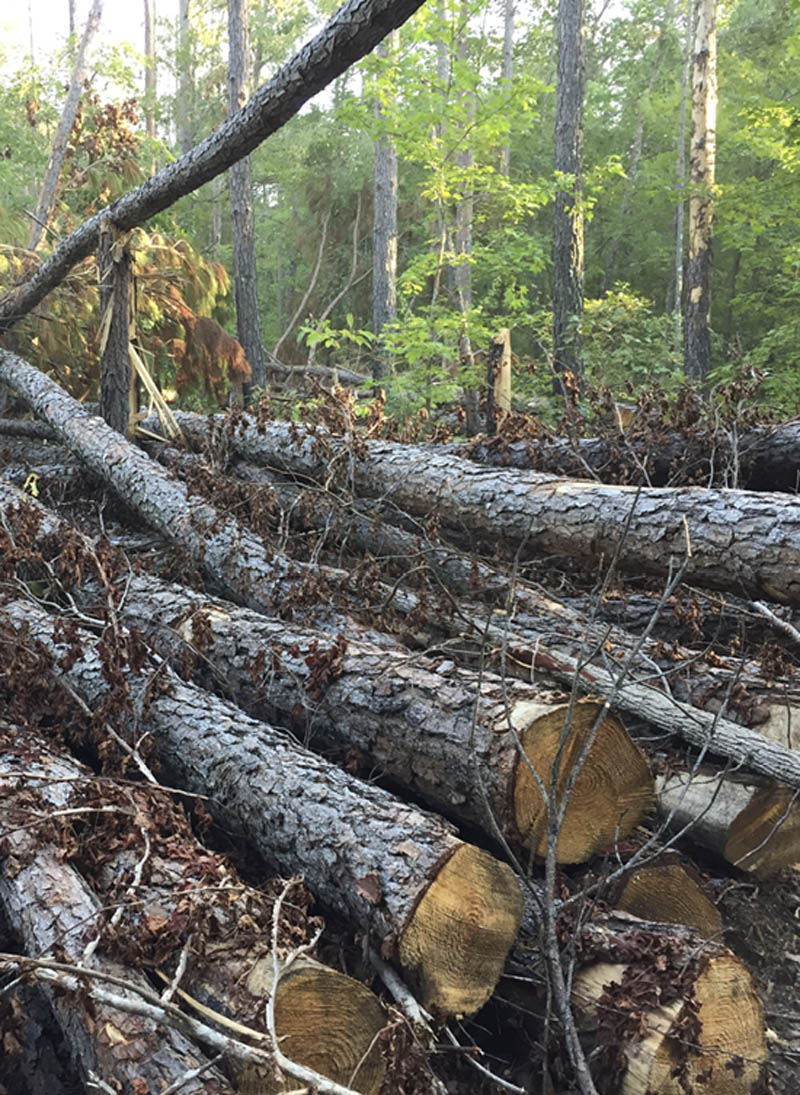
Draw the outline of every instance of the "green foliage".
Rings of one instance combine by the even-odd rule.
[[[651,383],[657,383],[667,390],[672,390],[680,382],[682,375],[682,349],[680,339],[676,334],[672,317],[654,312],[652,302],[632,292],[628,286],[618,284],[603,297],[586,300],[581,332],[584,340],[584,362],[589,379],[597,385],[605,384],[616,397],[629,396],[632,390]]]

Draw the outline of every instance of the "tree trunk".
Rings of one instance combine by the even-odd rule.
[[[264,997],[272,985],[272,954],[262,946],[271,939],[274,900],[284,887],[280,880],[259,891],[243,885],[221,858],[197,843],[183,812],[159,789],[94,779],[91,770],[30,737],[30,732],[7,728],[10,745],[0,756],[0,786],[6,785],[5,816],[20,808],[26,818],[32,805],[18,807],[14,797],[36,796],[35,806],[50,813],[69,808],[86,811],[80,843],[95,850],[84,858],[83,873],[100,908],[113,911],[110,925],[98,915],[96,929],[116,956],[134,966],[168,969],[171,977],[185,947],[188,953],[176,998],[192,1007],[220,1013],[220,1026],[228,1019],[266,1039]],[[285,1054],[297,1063],[312,1068],[344,1084],[359,1066],[359,1090],[375,1095],[385,1068],[373,1041],[385,1022],[382,1008],[370,990],[345,975],[308,960],[291,975],[279,981],[276,1004],[276,1031]],[[273,1069],[261,1079],[263,1092],[277,1091]],[[209,908],[208,885],[226,897]],[[148,870],[137,874],[137,865],[144,859]],[[129,820],[135,810],[135,826],[128,832]],[[95,927],[91,922],[82,929],[84,935]],[[107,811],[115,811],[121,820],[114,820]]]
[[[144,85],[144,99],[146,135],[151,140],[155,140],[156,134],[156,112],[157,76],[155,42],[155,0],[144,0],[144,47],[145,62]]]
[[[684,55],[681,79],[681,104],[677,140],[676,167],[676,194],[674,248],[671,281],[668,289],[665,311],[674,317],[676,333],[680,331],[680,320],[683,295],[684,234],[686,175],[686,130],[689,75],[691,62],[695,6],[695,0],[687,0],[686,22]]]
[[[719,911],[708,895],[710,886],[702,887],[695,872],[691,873],[677,861],[670,861],[667,855],[664,862],[656,861],[633,869],[624,879],[618,891],[610,900],[614,908],[645,920],[681,924],[692,929],[704,938],[720,938],[724,929]]]
[[[464,388],[465,428],[468,436],[473,436],[481,430],[478,416],[479,398],[472,343],[469,333],[469,314],[472,308],[472,245],[474,204],[473,179],[474,156],[470,131],[475,117],[475,99],[473,90],[461,90],[458,97],[465,106],[464,117],[460,127],[463,132],[457,157],[458,166],[462,172],[455,216],[455,224],[453,284],[459,309],[463,317],[462,332],[459,342],[459,352],[462,371],[466,370],[467,376]],[[470,11],[469,0],[462,0],[459,18],[457,45],[457,60],[463,64],[468,60],[468,27]]]
[[[115,232],[110,222],[101,233],[97,259],[99,282],[99,295],[101,342],[101,414],[108,425],[126,438],[132,436],[137,412],[136,385],[130,358],[133,316],[132,293],[132,255],[128,249],[126,236]]]
[[[510,96],[512,91],[513,70],[514,21],[516,10],[516,0],[504,0],[504,31],[501,76],[502,84]],[[509,177],[511,150],[510,143],[506,143],[501,152],[500,172],[505,177]]]
[[[177,51],[177,59],[179,70],[178,78],[176,120],[178,147],[181,156],[188,154],[195,144],[194,133],[192,121],[194,92],[190,16],[190,0],[179,0]]]
[[[69,88],[56,131],[37,205],[28,245],[29,251],[35,251],[46,227],[54,202],[61,168],[83,89],[85,62],[88,46],[98,28],[102,13],[102,0],[94,0],[78,47]]]
[[[553,362],[555,371],[554,390],[558,395],[565,394],[562,377],[567,372],[577,377],[582,374],[582,340],[580,329],[583,313],[584,251],[584,222],[582,206],[583,138],[583,113],[585,70],[583,38],[584,28],[584,0],[558,0],[558,65],[556,89],[555,150],[554,168],[556,173],[566,176],[556,193],[553,220]]]
[[[667,574],[673,566],[685,565],[685,576],[700,585],[741,590],[781,602],[800,604],[800,501],[788,495],[692,488],[658,488],[643,490],[559,479],[539,473],[482,467],[426,448],[388,442],[368,441],[362,457],[351,462],[355,492],[387,498],[406,512],[426,516],[435,513],[441,525],[511,547],[522,546],[524,557],[540,551],[590,559],[617,554],[619,565],[638,573]],[[230,446],[245,459],[320,479],[328,477],[330,460],[348,458],[344,442],[319,432],[298,442],[295,428],[279,422],[259,427],[243,422],[230,432]],[[202,443],[208,432],[208,420],[178,412],[176,417],[186,433]],[[0,366],[0,378],[11,379],[11,371]],[[17,360],[7,353],[0,360]]]
[[[223,680],[226,693],[249,714],[287,728],[302,740],[307,737],[321,749],[331,747],[368,774],[376,770],[437,810],[493,835],[498,827],[512,843],[546,854],[547,808],[528,771],[531,764],[548,788],[559,748],[564,750],[560,782],[562,788],[583,748],[588,751],[570,796],[557,848],[559,862],[583,862],[631,833],[651,802],[652,782],[647,763],[620,723],[597,703],[585,702],[570,710],[569,695],[455,667],[454,663],[297,627],[224,604],[150,578],[130,578],[122,618],[153,641],[161,654],[184,666],[188,651],[199,652],[196,668],[198,683],[216,689]],[[257,672],[264,650],[273,651],[270,663]],[[435,735],[422,729],[436,727]]]
[[[249,154],[230,167],[229,173],[234,265],[234,285],[237,319],[237,335],[253,371],[252,386],[266,390],[266,372],[263,352],[256,263],[251,164]],[[228,0],[228,113],[230,117],[243,108],[250,96],[248,77],[251,67],[249,0]]]
[[[170,776],[189,791],[209,796],[209,806],[226,829],[251,841],[279,870],[301,874],[320,900],[349,918],[418,978],[423,1005],[458,1014],[476,1011],[492,994],[522,916],[522,891],[509,867],[457,838],[452,828],[435,816],[408,806],[378,788],[359,781],[297,745],[291,737],[196,688],[163,676],[164,691],[153,696],[149,668],[141,676],[123,670],[137,717],[131,731],[150,735]],[[53,663],[55,678],[68,684],[92,710],[98,707],[109,694],[104,664],[91,635],[78,629],[74,634],[82,652],[72,667]],[[53,636],[53,618],[27,602],[6,604],[3,617],[14,634],[24,627],[54,656],[60,649]]]
[[[379,43],[393,29],[403,24],[421,5],[423,0],[347,0],[327,25],[266,83],[253,95],[244,110],[228,120],[200,144],[146,182],[88,220],[60,244],[53,256],[38,269],[32,278],[0,298],[0,331],[7,330],[39,303],[62,280],[71,268],[96,249],[100,227],[109,215],[119,231],[133,228],[229,168],[289,120],[306,102]]]
[[[74,868],[66,864],[61,849],[42,837],[42,829],[29,823],[32,807],[28,775],[41,767],[30,731],[17,731],[7,723],[0,723],[0,828],[3,833],[5,868],[0,874],[0,903],[26,954],[37,957],[58,951],[66,961],[80,963],[143,987],[149,987],[144,975],[108,957],[101,948],[86,960],[83,956],[87,939],[102,928],[106,917],[100,903]],[[76,993],[69,996],[43,988],[88,1091],[92,1072],[105,1084],[122,1085],[131,1092],[144,1082],[147,1090],[161,1090],[206,1060],[184,1035],[143,1018],[97,1004]],[[45,801],[44,817],[69,805],[70,775],[63,784],[60,761],[52,757],[34,793]],[[188,1082],[185,1091],[227,1095],[231,1088],[215,1068]]]
[[[716,852],[738,868],[764,879],[780,870],[800,864],[800,805],[796,791],[776,784],[759,785],[737,776],[703,770],[695,774],[681,773],[659,778],[657,784],[657,803],[659,815],[673,832],[682,832],[691,840]]]
[[[392,138],[386,134],[375,140],[374,151],[373,190],[374,194],[373,249],[373,333],[375,337],[375,351],[372,364],[372,375],[377,382],[393,372],[392,363],[381,340],[383,326],[394,322],[397,314],[396,293],[397,260],[398,252],[397,227],[398,160],[396,145]],[[387,60],[396,52],[399,36],[395,30],[377,49],[377,55]],[[379,120],[384,113],[379,99],[375,105],[376,116]]]
[[[689,259],[687,273],[687,295],[685,313],[684,362],[686,377],[703,382],[711,367],[710,328],[711,293],[711,254],[713,227],[713,195],[715,175],[717,93],[716,54],[716,0],[697,0],[698,8],[694,50],[690,176],[692,187],[689,211]]]

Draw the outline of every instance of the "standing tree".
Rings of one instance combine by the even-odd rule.
[[[190,23],[190,0],[179,0],[177,60],[179,70],[177,96],[177,136],[180,155],[186,154],[194,145],[194,133],[192,121],[193,80],[191,58]]]
[[[578,376],[582,373],[582,345],[580,326],[583,312],[584,256],[584,232],[582,202],[583,138],[583,116],[585,69],[583,42],[584,20],[584,0],[558,0],[558,47],[554,163],[558,187],[556,194],[553,223],[553,357],[555,373],[554,388],[558,395],[564,389],[561,378],[566,371]]]
[[[146,133],[151,140],[155,138],[156,131],[155,114],[157,84],[156,69],[154,22],[154,14],[155,0],[144,0],[145,71],[144,76],[144,98]]]
[[[248,154],[229,168],[229,184],[233,236],[234,282],[238,337],[253,371],[253,384],[263,390],[266,386],[266,370],[263,353],[255,255],[251,160]],[[249,75],[251,71],[249,21],[249,0],[229,0],[228,11],[229,50],[228,57],[228,108],[230,117],[243,107],[249,98]]]
[[[694,0],[687,0],[685,39],[681,84],[681,103],[679,121],[675,175],[677,198],[674,221],[674,244],[672,270],[667,296],[666,311],[674,317],[677,345],[680,340],[680,319],[683,288],[684,232],[686,176],[686,127],[689,72],[691,63],[691,50],[693,33],[694,9]]]
[[[504,30],[501,79],[504,86],[510,94],[513,77],[513,58],[514,24],[516,5],[516,0],[504,0]],[[509,141],[503,148],[501,152],[501,174],[507,177],[510,171],[510,156],[511,152],[509,135]]]
[[[59,178],[70,135],[76,116],[83,88],[85,61],[88,46],[98,27],[102,12],[102,0],[94,0],[78,48],[68,92],[56,130],[35,213],[28,246],[30,251],[35,251],[40,241],[53,206]]]
[[[684,366],[687,378],[703,381],[710,368],[711,251],[713,228],[713,192],[715,173],[716,120],[717,106],[716,43],[716,0],[698,0],[695,36],[692,96],[692,130],[690,160],[690,179],[692,187],[689,210],[689,257],[687,273],[684,337]]]
[[[472,88],[464,88],[459,95],[465,105],[460,117],[461,143],[457,158],[458,166],[461,170],[460,195],[456,208],[455,223],[455,263],[453,271],[453,285],[463,320],[459,349],[462,365],[467,365],[468,375],[464,391],[464,404],[466,415],[466,433],[473,437],[480,429],[478,414],[479,406],[479,394],[474,373],[474,358],[468,325],[472,304],[472,265],[474,204],[473,183],[474,156],[471,143],[475,114],[475,96]],[[470,12],[470,0],[462,0],[459,21],[456,56],[459,78],[468,59],[468,27]]]
[[[397,226],[398,157],[395,141],[385,132],[376,138],[374,152],[373,291],[373,332],[376,340],[372,369],[374,380],[379,381],[393,369],[381,341],[381,333],[384,326],[396,319]],[[397,46],[398,32],[394,31],[377,49],[378,56],[387,59]],[[379,92],[375,108],[379,120],[383,112]]]

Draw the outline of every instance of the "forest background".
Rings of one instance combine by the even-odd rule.
[[[398,154],[397,321],[383,333],[395,373],[386,379],[392,409],[405,414],[448,401],[465,382],[463,345],[482,348],[499,329],[509,326],[518,361],[513,390],[522,401],[550,393],[552,352],[552,243],[554,195],[565,180],[554,171],[556,5],[514,4],[512,63],[504,68],[504,4],[442,0],[426,4],[390,44],[345,74],[250,156],[260,328],[265,351],[286,363],[335,365],[369,373],[374,359],[372,269],[375,155],[381,142],[391,141]],[[590,5],[584,27],[586,74],[582,211],[585,218],[585,297],[581,331],[586,374],[624,400],[655,381],[674,392],[683,377],[681,265],[685,247],[677,213],[689,195],[681,118],[692,49],[686,5],[677,0],[636,0]],[[792,0],[739,0],[717,8],[719,101],[713,244],[712,386],[744,371],[763,375],[761,397],[786,416],[800,409],[800,190],[800,5]],[[86,85],[61,174],[55,212],[36,256],[42,256],[85,219],[214,130],[227,115],[227,4],[218,0],[183,0],[184,21],[155,16],[155,78],[145,91],[145,44],[98,45],[90,50]],[[139,343],[163,386],[174,383],[176,341],[181,337],[170,286],[194,312],[235,331],[230,200],[225,181],[217,179],[135,231]],[[3,52],[0,94],[0,293],[29,270],[31,222],[86,13],[64,2],[62,42],[53,54]],[[90,259],[14,331],[27,357],[83,398],[95,396],[101,335],[94,263]],[[251,6],[250,87],[264,83],[338,5],[282,0]],[[465,200],[472,202],[468,295],[465,301],[458,233]]]

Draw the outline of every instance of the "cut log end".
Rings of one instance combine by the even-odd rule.
[[[716,907],[703,892],[697,881],[678,862],[650,866],[633,871],[626,880],[615,903],[616,907],[645,920],[668,923],[678,923],[695,929],[698,933],[706,938],[714,937],[722,931],[722,920]]]
[[[594,741],[570,791],[568,805],[557,843],[557,858],[560,863],[580,863],[612,846],[635,828],[654,801],[653,779],[643,752],[632,742],[620,720],[607,713],[597,728]],[[515,823],[523,844],[543,857],[547,849],[547,809],[538,785],[529,768],[530,763],[548,790],[569,709],[568,704],[558,704],[537,712],[523,725],[517,726],[528,763],[521,757],[517,762],[514,786]],[[563,794],[573,768],[601,716],[602,705],[590,700],[573,705],[569,734],[562,758],[558,782],[559,795]]]
[[[762,878],[784,868],[800,864],[800,800],[792,790],[786,787],[773,786],[757,792],[730,825],[723,855],[731,863]]]
[[[281,1050],[289,1059],[363,1095],[377,1095],[385,1073],[385,1065],[377,1038],[385,1023],[385,1015],[375,995],[362,984],[339,972],[314,963],[308,963],[289,971],[281,980],[275,1000],[275,1025]],[[287,1088],[297,1089],[297,1080],[287,1079],[283,1085],[271,1071],[247,1067],[237,1077],[240,1092],[244,1095],[276,1095]],[[268,992],[272,977],[272,959],[268,956],[255,966],[248,980],[248,988],[255,994],[262,991]]]
[[[402,934],[399,944],[399,959],[404,966],[418,972],[423,1005],[457,1015],[474,1013],[488,1000],[502,972],[505,959],[520,926],[523,909],[522,891],[511,868],[474,846],[463,844],[448,859],[422,897]]]
[[[757,1090],[767,1056],[763,1009],[747,969],[731,954],[721,954],[708,959],[692,986],[691,1002],[681,999],[643,1013],[635,1027],[630,1028],[624,1049],[625,1065],[619,1088],[621,1095],[684,1095],[688,1091],[701,1091],[706,1095],[750,1095]],[[585,1017],[599,1007],[608,1010],[607,986],[621,985],[626,967],[603,962],[581,971],[575,979],[572,998]]]

